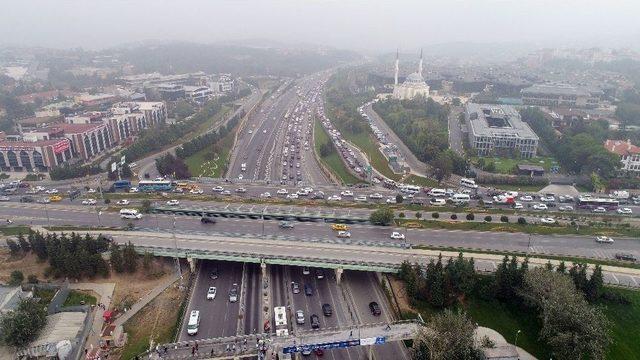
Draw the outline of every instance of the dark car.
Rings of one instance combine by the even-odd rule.
[[[294,228],[294,224],[288,221],[281,221],[279,225],[280,228],[285,229],[292,229]]]
[[[331,316],[332,314],[332,308],[330,304],[325,303],[325,304],[322,305],[322,309],[324,316]]]
[[[371,312],[374,316],[378,316],[381,315],[381,312],[379,304],[376,302],[370,302],[369,304],[369,308]]]
[[[310,321],[312,329],[319,329],[320,327],[319,316],[315,314],[312,314],[310,317]]]
[[[305,284],[304,287],[305,295],[308,296],[312,296],[313,294],[313,289],[311,285],[309,284]]]
[[[32,197],[28,196],[23,196],[22,198],[21,196],[20,202],[25,203],[33,203],[34,201],[34,199]]]
[[[316,271],[316,275],[317,279],[323,279],[324,277],[324,271],[321,269],[317,269]]]
[[[632,254],[628,253],[616,253],[615,256],[615,258],[619,260],[635,262],[636,261],[636,257]]]
[[[206,217],[202,217],[201,219],[201,223],[206,224],[215,224],[216,222],[216,220],[212,218]]]
[[[217,267],[213,269],[212,270],[209,275],[211,279],[215,280],[216,279],[217,279],[219,275],[218,269]]]

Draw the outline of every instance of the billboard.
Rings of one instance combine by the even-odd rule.
[[[67,139],[65,139],[58,142],[53,145],[53,150],[55,154],[61,153],[67,150],[70,146],[70,141]]]
[[[117,168],[117,166],[116,162],[113,162],[111,165],[111,172],[115,172]]]

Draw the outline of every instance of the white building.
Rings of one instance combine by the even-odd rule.
[[[631,144],[630,140],[612,140],[610,139],[605,142],[604,146],[608,151],[616,154],[620,156],[621,161],[622,165],[622,170],[636,172],[640,172],[640,147]]]
[[[422,51],[421,52],[420,59],[417,72],[409,74],[405,80],[400,86],[398,83],[399,62],[398,53],[396,57],[395,66],[394,83],[393,98],[403,100],[412,99],[419,95],[423,95],[426,99],[429,95],[429,87],[426,83],[422,75],[423,62]]]

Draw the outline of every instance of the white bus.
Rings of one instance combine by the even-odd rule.
[[[434,188],[429,191],[428,195],[435,197],[442,197],[446,196],[446,190],[444,189]]]
[[[276,336],[288,336],[287,318],[286,311],[286,307],[282,306],[274,307],[274,314],[275,322]]]
[[[461,178],[460,183],[460,185],[468,188],[477,189],[478,187],[474,180],[466,178]]]
[[[187,331],[188,335],[195,335],[197,334],[200,321],[199,311],[197,310],[192,310],[189,317],[189,321],[187,325]]]
[[[466,204],[470,202],[470,197],[468,194],[456,193],[458,194],[454,194],[451,198],[451,201],[455,204]]]
[[[138,210],[134,209],[121,209],[120,212],[120,217],[123,219],[140,219],[142,218],[142,214],[140,214]]]
[[[402,185],[400,189],[401,192],[411,194],[416,194],[420,192],[420,187],[415,185]]]

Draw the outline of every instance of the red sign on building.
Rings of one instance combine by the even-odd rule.
[[[62,140],[53,145],[53,150],[55,154],[61,153],[67,150],[70,146],[70,141],[67,139],[63,139],[65,140]]]

